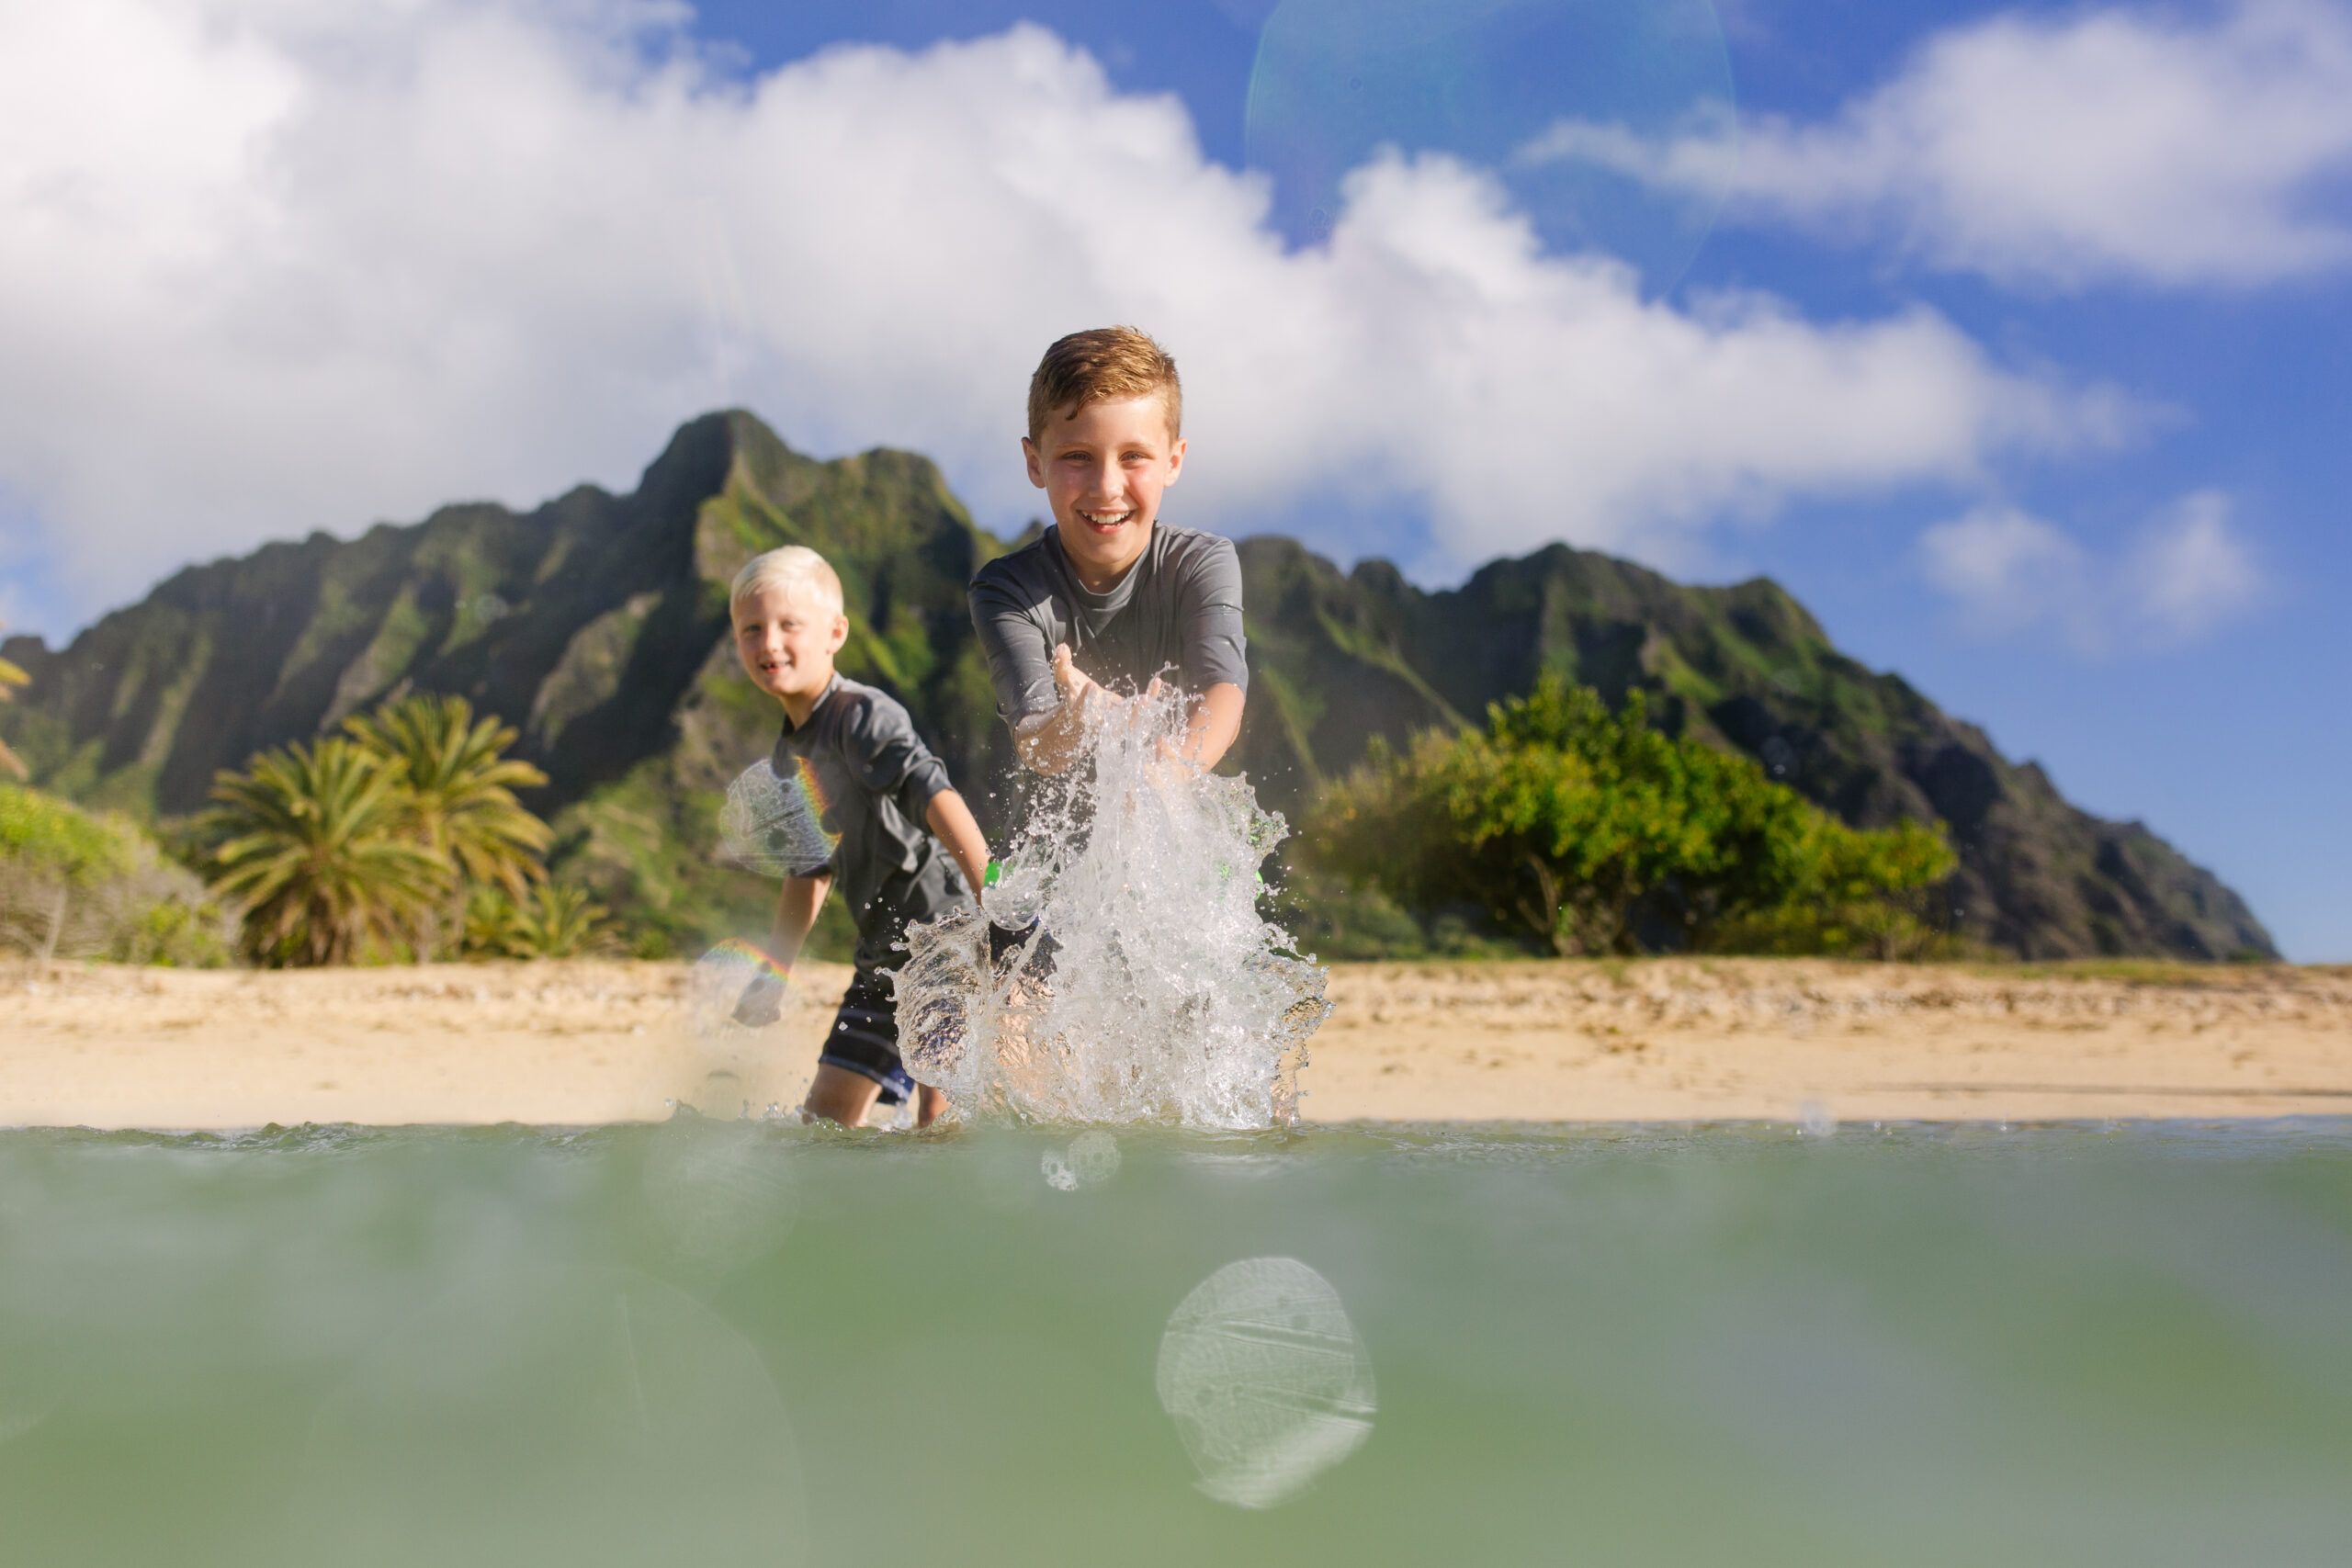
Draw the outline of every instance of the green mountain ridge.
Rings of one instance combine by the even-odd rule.
[[[563,867],[684,944],[721,908],[752,919],[768,890],[716,861],[715,815],[727,781],[772,745],[776,712],[736,670],[727,632],[726,583],[751,554],[786,542],[820,548],[842,573],[853,626],[842,668],[904,699],[992,830],[1004,823],[1019,786],[965,608],[965,582],[1006,544],[976,526],[928,459],[886,449],[823,463],[795,452],[752,414],[729,411],[687,423],[626,497],[584,485],[526,513],[475,502],[341,541],[323,534],[184,570],[54,651],[28,637],[0,646],[34,678],[0,722],[39,782],[74,798],[165,818],[202,807],[214,773],[407,690],[459,693],[521,730],[517,750],[550,774],[537,806],[556,822]],[[1901,680],[1846,659],[1798,602],[1767,579],[1723,588],[1686,587],[1628,562],[1561,546],[1486,566],[1457,590],[1421,591],[1384,560],[1341,570],[1284,537],[1242,540],[1253,690],[1235,762],[1294,820],[1317,786],[1358,762],[1372,739],[1464,723],[1554,670],[1617,701],[1638,686],[1659,724],[1751,755],[1807,796],[1861,827],[1909,817],[1947,821],[1962,863],[1949,894],[1956,931],[2021,956],[2276,956],[2270,938],[2237,895],[2139,824],[2103,821],[2068,804],[2034,763],[2015,763]]]

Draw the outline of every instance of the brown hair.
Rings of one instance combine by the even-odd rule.
[[[1133,327],[1116,326],[1074,333],[1057,341],[1046,351],[1032,378],[1027,408],[1030,440],[1040,441],[1049,418],[1067,408],[1073,413],[1097,401],[1163,393],[1170,439],[1181,432],[1182,391],[1175,362],[1150,336]]]

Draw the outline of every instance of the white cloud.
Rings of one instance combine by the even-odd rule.
[[[1601,259],[1549,257],[1486,175],[1438,158],[1359,170],[1329,249],[1290,253],[1264,228],[1264,186],[1204,159],[1177,99],[1117,94],[1091,60],[1035,27],[919,52],[841,48],[743,84],[711,72],[665,28],[673,12],[611,0],[81,0],[0,10],[0,476],[43,520],[45,553],[87,606],[130,594],[179,561],[321,526],[341,531],[482,493],[526,503],[584,477],[625,487],[672,424],[725,400],[751,405],[810,450],[895,444],[933,454],[987,522],[1014,524],[1035,509],[1014,455],[1026,375],[1045,342],[1074,327],[1129,319],[1159,332],[1185,367],[1193,459],[1173,515],[1237,532],[1370,501],[1426,514],[1432,571],[1558,537],[1669,560],[1710,521],[1806,496],[1978,475],[2001,453],[2116,440],[2133,417],[2120,398],[2004,367],[1932,312],[1822,325],[1762,297],[1720,298],[1691,312],[1642,300],[1631,275]],[[1336,520],[1315,541],[1346,552]]]
[[[2232,530],[2230,498],[2208,490],[2185,498],[2141,540],[2128,567],[2130,592],[2141,613],[2153,624],[2178,637],[2195,637],[2250,608],[2259,597],[2262,579],[2248,549]]]
[[[2117,280],[2160,286],[2250,286],[2338,268],[2352,257],[2343,182],[2352,175],[2352,17],[2324,0],[2243,0],[2200,20],[2169,11],[2111,8],[2045,17],[2007,14],[1932,38],[1892,80],[1819,125],[1766,116],[1740,128],[1736,150],[1726,125],[1707,122],[1664,144],[1645,143],[1617,128],[1563,123],[1528,150],[1528,156],[1576,157],[1663,185],[1736,191],[1736,209],[1832,233],[1892,238],[1925,264],[2033,286],[2069,288]]]
[[[1928,581],[1953,600],[1966,626],[1982,636],[2004,636],[2051,628],[2083,652],[2106,653],[2121,647],[2157,647],[2194,640],[2245,613],[2258,602],[2264,584],[2251,551],[2231,525],[2232,501],[2218,491],[2201,491],[2184,497],[2142,528],[2125,549],[2105,559],[2049,522],[2006,505],[1989,504],[1923,531],[1918,541],[1920,562]]]
[[[2007,505],[1986,505],[1924,531],[1918,546],[1929,581],[1957,601],[1978,628],[1997,633],[2071,615],[2081,607],[2080,585],[2088,563],[2085,551],[2059,528]]]

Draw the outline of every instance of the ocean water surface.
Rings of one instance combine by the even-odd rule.
[[[850,1134],[681,1116],[668,1124],[582,1130],[310,1128],[232,1136],[0,1133],[0,1556],[26,1563],[985,1563],[2335,1564],[2352,1560],[2352,1122],[1630,1127],[1370,1126],[1252,1134],[1001,1130]]]

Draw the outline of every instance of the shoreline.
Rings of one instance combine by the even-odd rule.
[[[1876,964],[1807,959],[1626,960],[1332,964],[1333,1015],[1315,1039],[1300,1082],[1306,1122],[1581,1122],[2228,1120],[2352,1114],[2352,966]],[[0,967],[0,1125],[207,1131],[309,1123],[582,1125],[663,1119],[676,1102],[724,1116],[797,1103],[848,966],[803,964],[782,1023],[714,1051],[686,1027],[686,964],[575,960],[306,971],[185,971],[24,961]]]

